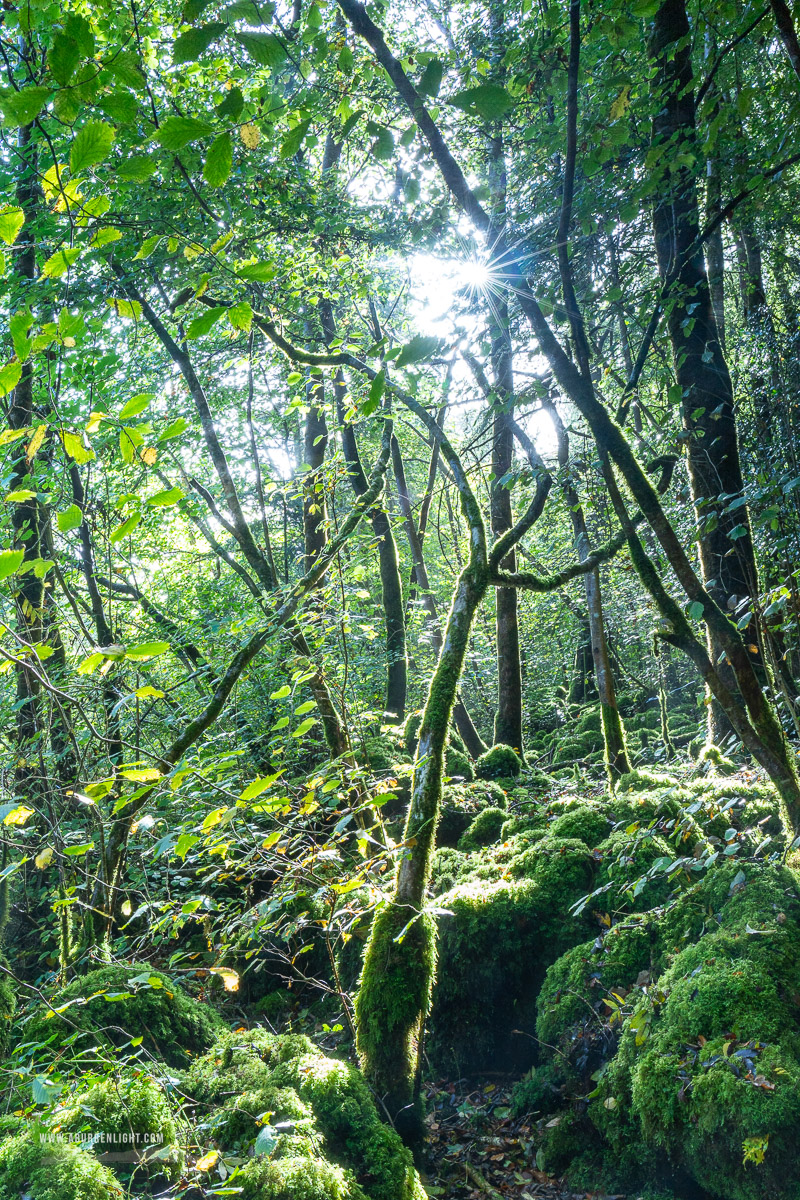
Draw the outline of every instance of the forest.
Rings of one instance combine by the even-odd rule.
[[[0,1200],[206,1200],[800,1200],[800,131],[800,2],[784,0],[3,0],[0,28]]]

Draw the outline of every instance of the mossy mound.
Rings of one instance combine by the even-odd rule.
[[[522,760],[513,748],[502,744],[498,744],[492,747],[479,757],[475,766],[475,773],[478,779],[491,780],[517,777],[521,772],[523,765]]]
[[[493,848],[495,857],[482,858],[469,876],[437,900],[445,914],[439,920],[439,962],[426,1050],[437,1069],[475,1070],[500,1064],[528,1066],[532,1057],[535,998],[547,965],[567,947],[586,937],[587,921],[569,916],[569,904],[588,889],[593,869],[591,853],[581,841],[547,838],[501,865],[496,858],[511,853],[514,847]],[[507,878],[496,878],[501,869]]]
[[[452,745],[448,745],[446,749],[445,766],[445,774],[450,777],[458,777],[470,783],[474,778],[474,770],[469,756]]]
[[[180,1177],[184,1160],[178,1141],[175,1122],[163,1088],[150,1076],[143,1074],[106,1080],[59,1103],[54,1110],[55,1121],[66,1134],[79,1135],[82,1140],[97,1142],[99,1155],[120,1156],[120,1168],[126,1173],[164,1174],[170,1181]]]
[[[505,809],[507,802],[506,795],[497,784],[486,781],[477,781],[469,784],[448,784],[444,790],[436,841],[439,847],[455,847],[461,836],[465,833],[479,813],[489,807]]]
[[[308,1039],[299,1035],[275,1036],[261,1029],[228,1033],[208,1054],[194,1063],[181,1082],[186,1093],[207,1108],[211,1129],[220,1147],[245,1151],[254,1146],[257,1154],[239,1177],[246,1197],[297,1200],[426,1200],[410,1155],[393,1129],[382,1123],[362,1075],[347,1063],[321,1056]]]
[[[91,1154],[76,1144],[55,1140],[46,1142],[44,1133],[36,1134],[28,1132],[6,1139],[0,1146],[0,1200],[18,1200],[24,1196],[34,1200],[109,1200],[124,1194],[114,1175]]]
[[[471,822],[468,828],[458,841],[458,849],[462,852],[469,852],[494,843],[500,839],[502,831],[507,815],[503,808],[490,806],[482,810]]]
[[[800,1108],[800,890],[795,872],[776,863],[724,862],[680,894],[672,904],[628,921],[599,938],[567,951],[549,970],[538,999],[537,1035],[545,1048],[541,1065],[516,1091],[517,1107],[547,1112],[577,1097],[589,1096],[588,1121],[567,1115],[547,1136],[544,1155],[552,1167],[582,1153],[593,1130],[601,1135],[600,1154],[620,1187],[635,1186],[654,1173],[685,1178],[723,1200],[799,1200],[797,1131]]]
[[[53,1050],[70,1038],[81,1050],[98,1041],[124,1047],[133,1038],[141,1037],[148,1052],[172,1066],[183,1066],[191,1056],[207,1049],[227,1026],[212,1008],[193,999],[167,976],[157,971],[135,966],[109,966],[94,971],[74,981],[51,998],[52,1007],[58,1011],[49,1019],[40,1006],[28,1020],[19,1022],[15,1031],[17,1047],[32,1052],[45,1043]]]

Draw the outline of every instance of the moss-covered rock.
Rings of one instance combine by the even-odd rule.
[[[446,747],[445,766],[446,775],[450,777],[458,777],[470,783],[474,778],[474,770],[469,756],[452,745]]]
[[[486,807],[471,822],[468,828],[458,841],[458,849],[463,852],[468,852],[493,843],[500,839],[507,814],[502,808]]]
[[[112,1173],[91,1154],[76,1144],[57,1140],[45,1140],[45,1134],[28,1132],[6,1139],[0,1146],[0,1200],[19,1200],[24,1196],[34,1200],[109,1200],[123,1195],[122,1188]]]
[[[501,866],[488,857],[472,876],[438,899],[446,914],[440,918],[439,966],[426,1047],[436,1068],[468,1071],[500,1063],[528,1066],[532,1057],[535,998],[546,968],[564,949],[586,937],[587,923],[570,915],[569,905],[590,887],[593,865],[591,853],[582,842],[546,838]],[[494,852],[505,857],[513,848],[501,847]],[[507,877],[498,879],[499,867]]]
[[[195,1000],[163,973],[140,966],[109,966],[94,971],[74,981],[51,998],[51,1006],[58,1011],[49,1019],[41,1006],[27,1019],[16,1024],[15,1039],[18,1048],[24,1046],[31,1052],[44,1043],[54,1049],[69,1038],[81,1050],[98,1041],[123,1047],[133,1038],[141,1037],[148,1051],[173,1066],[183,1066],[191,1056],[208,1048],[226,1027],[225,1022],[210,1006]]]
[[[520,773],[523,766],[522,760],[513,748],[502,744],[496,744],[478,758],[475,767],[475,773],[478,779],[493,780],[504,778],[516,778]]]
[[[478,814],[488,807],[506,809],[507,797],[497,784],[486,781],[477,781],[469,784],[449,784],[444,788],[437,832],[437,845],[441,847],[454,847]]]
[[[182,1080],[185,1092],[208,1109],[211,1130],[220,1146],[244,1151],[255,1142],[263,1125],[263,1113],[270,1113],[269,1159],[256,1158],[244,1171],[242,1181],[246,1196],[297,1200],[426,1200],[409,1152],[392,1129],[381,1122],[362,1075],[348,1064],[322,1056],[305,1037],[294,1035],[279,1037],[257,1028],[227,1034],[208,1054],[194,1063]]]
[[[178,1141],[175,1122],[164,1090],[153,1077],[142,1074],[106,1080],[86,1090],[74,1093],[54,1108],[54,1119],[64,1132],[96,1144],[98,1156],[112,1155],[126,1174],[164,1174],[171,1181],[180,1175],[184,1160]]]

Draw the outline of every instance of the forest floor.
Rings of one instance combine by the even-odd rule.
[[[577,1191],[536,1168],[536,1127],[529,1117],[514,1118],[510,1107],[511,1077],[460,1080],[455,1083],[438,1082],[427,1085],[426,1094],[429,1109],[426,1166],[422,1176],[428,1194],[438,1200],[636,1200],[619,1194]]]

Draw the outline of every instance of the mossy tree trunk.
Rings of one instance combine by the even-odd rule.
[[[356,1003],[357,1048],[364,1072],[394,1126],[408,1144],[420,1143],[423,1131],[418,1085],[420,1041],[424,1021],[429,1009],[435,974],[435,925],[424,909],[439,816],[447,737],[475,614],[489,587],[489,567],[483,517],[457,456],[444,438],[441,445],[458,484],[470,539],[470,558],[459,576],[444,633],[441,651],[428,693],[419,731],[411,794],[392,897],[377,911],[368,942]]]

